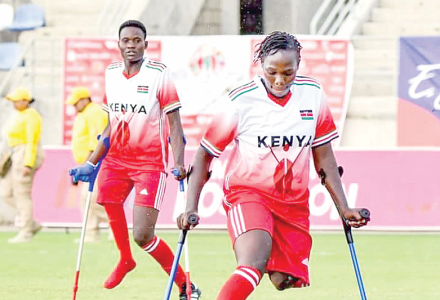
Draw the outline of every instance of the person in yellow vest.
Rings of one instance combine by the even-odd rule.
[[[8,240],[9,243],[15,243],[30,242],[35,234],[41,229],[41,225],[33,218],[33,205],[31,195],[33,181],[36,170],[40,167],[43,161],[43,153],[41,147],[40,140],[42,128],[42,119],[39,113],[29,105],[34,101],[28,89],[19,87],[5,97],[13,102],[13,106],[19,112],[13,118],[9,124],[7,132],[7,140],[11,155],[11,166],[4,176],[0,180],[0,195],[5,202],[18,212],[20,230],[16,236]]]
[[[96,147],[98,142],[97,137],[103,131],[107,124],[108,120],[108,116],[97,103],[92,102],[90,91],[85,87],[80,86],[73,89],[69,97],[66,102],[67,105],[73,105],[78,113],[75,119],[72,132],[72,138],[71,142],[73,155],[75,160],[78,164],[82,164],[86,162],[90,155]],[[100,237],[99,222],[108,222],[104,208],[96,203],[97,191],[99,190],[95,184],[90,205],[85,236],[85,242],[96,242],[100,241]],[[88,185],[87,183],[80,182],[82,191],[82,206],[85,207],[87,197]]]

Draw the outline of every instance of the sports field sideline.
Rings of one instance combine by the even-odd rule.
[[[440,233],[389,233],[355,232],[355,246],[368,299],[399,300],[440,300]],[[71,299],[73,286],[78,247],[74,241],[81,234],[78,230],[68,233],[60,231],[44,230],[37,235],[32,243],[16,244],[8,244],[7,239],[13,236],[16,232],[0,231],[0,300],[50,300]],[[101,286],[118,260],[117,250],[113,243],[105,239],[107,235],[103,233],[103,242],[90,244],[85,244],[77,300],[94,300],[163,299],[168,277],[154,260],[132,243],[132,249],[138,267],[127,276],[121,285],[112,290],[106,290]],[[311,300],[324,299],[351,300],[360,298],[348,247],[343,232],[312,232],[314,241],[310,263],[312,285],[307,288],[277,292],[265,276],[256,293],[249,298],[255,300],[280,299]],[[226,231],[196,231],[189,234],[190,248],[191,276],[203,291],[202,299],[214,300],[221,286],[235,268],[235,261]],[[157,234],[164,239],[175,249],[177,244],[178,231],[170,231],[158,230]],[[177,288],[173,287],[172,299],[178,299]]]

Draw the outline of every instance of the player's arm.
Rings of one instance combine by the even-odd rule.
[[[362,209],[354,208],[349,208],[342,185],[336,161],[332,148],[331,143],[327,143],[322,145],[312,148],[313,157],[316,171],[325,177],[324,182],[326,188],[329,192],[336,206],[341,217],[348,222],[349,225],[353,227],[360,227],[366,225],[368,221],[361,216],[359,212]]]
[[[180,229],[191,229],[195,226],[188,223],[188,217],[192,215],[198,216],[198,205],[202,189],[204,185],[209,178],[210,171],[210,166],[212,161],[214,157],[206,151],[203,147],[199,147],[193,162],[190,173],[188,177],[188,184],[187,201],[186,205],[185,212],[179,216],[177,220],[177,224]]]
[[[176,179],[179,180],[186,178],[186,171],[184,167],[184,152],[185,148],[184,135],[181,123],[180,115],[178,109],[175,110],[168,113],[167,114],[170,126],[170,143],[172,148],[174,159],[174,169],[179,170],[179,176],[175,176]]]

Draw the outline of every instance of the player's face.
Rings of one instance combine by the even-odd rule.
[[[291,86],[296,76],[299,65],[298,55],[297,51],[293,50],[278,50],[276,53],[268,55],[264,60],[262,64],[263,71],[266,87],[270,93],[276,97],[281,98],[288,94]]]
[[[145,50],[147,47],[147,42],[145,41],[143,32],[140,28],[129,26],[128,27],[124,27],[121,31],[118,45],[122,56],[126,62],[133,63],[140,61],[143,58]]]

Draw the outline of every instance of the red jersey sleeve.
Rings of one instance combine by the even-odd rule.
[[[161,107],[166,114],[180,108],[181,105],[174,82],[169,73],[168,68],[163,69],[163,73],[160,84],[158,89],[157,96]]]
[[[327,143],[338,137],[338,135],[334,121],[328,105],[327,104],[324,93],[322,93],[321,96],[320,107],[318,115],[316,130],[315,134],[315,138],[312,144],[312,147],[316,147]]]
[[[234,140],[237,134],[238,130],[238,123],[239,119],[238,115],[238,111],[236,111],[232,105],[226,105],[222,110],[215,115],[203,138],[201,142],[201,146],[210,154],[215,157],[219,157],[229,143],[230,144]]]

